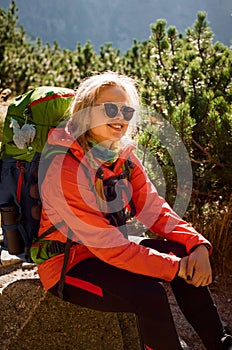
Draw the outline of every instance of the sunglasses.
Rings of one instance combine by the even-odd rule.
[[[127,106],[122,106],[120,109],[117,104],[108,102],[106,103],[102,103],[94,105],[95,106],[104,106],[104,111],[106,116],[110,118],[114,118],[119,114],[119,110],[123,117],[126,121],[130,121],[132,118],[134,114],[135,110],[134,108]]]

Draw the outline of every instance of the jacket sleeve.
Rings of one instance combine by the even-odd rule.
[[[196,246],[202,244],[207,244],[210,248],[210,254],[212,250],[211,243],[195,230],[192,226],[177,215],[163,198],[158,195],[157,191],[149,179],[140,162],[135,155],[132,155],[132,159],[135,166],[132,170],[131,182],[133,194],[132,198],[135,204],[136,202],[137,216],[138,220],[144,224],[150,231],[167,239],[184,244],[188,253]]]
[[[111,226],[109,222],[99,210],[96,203],[96,196],[87,179],[82,169],[75,160],[70,157],[64,160],[62,168],[60,162],[60,156],[56,156],[48,170],[42,186],[43,210],[43,216],[42,221],[46,222],[45,217],[53,224],[62,220],[70,227],[73,233],[73,239],[85,245],[98,258],[116,267],[124,269],[132,272],[162,279],[169,281],[173,279],[178,271],[180,258],[173,255],[164,254],[152,249],[144,247],[128,241],[116,227]],[[57,239],[57,232],[51,234],[50,238]],[[68,233],[63,230],[63,234]]]

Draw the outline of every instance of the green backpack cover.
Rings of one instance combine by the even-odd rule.
[[[41,202],[38,183],[38,170],[41,154],[47,139],[49,130],[57,126],[63,127],[68,116],[68,109],[75,95],[74,91],[70,89],[57,87],[38,87],[18,97],[9,105],[4,124],[0,158],[0,201],[1,223],[4,240],[1,244],[2,247],[8,249],[9,253],[18,255],[23,259],[27,261],[31,260],[30,253],[30,249],[33,239],[37,237],[39,227],[41,212]]]
[[[31,162],[36,152],[41,153],[47,140],[48,131],[52,128],[58,125],[68,116],[67,111],[70,104],[75,95],[74,90],[66,88],[42,86],[29,91],[24,94],[19,96],[9,105],[4,124],[0,158],[2,159],[9,158]],[[20,133],[19,127],[22,129],[26,123],[27,126],[33,126],[35,130],[35,135],[33,141],[28,144],[25,148],[18,148],[13,139],[15,131]]]

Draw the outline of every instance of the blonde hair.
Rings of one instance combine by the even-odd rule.
[[[136,110],[135,115],[131,120],[130,125],[134,124],[138,121],[139,115],[138,111],[139,103],[139,97],[134,79],[127,76],[118,74],[117,72],[108,71],[103,73],[97,74],[87,78],[82,81],[78,88],[73,102],[70,107],[69,113],[71,116],[69,123],[69,130],[73,137],[77,139],[85,152],[88,160],[93,169],[97,170],[98,165],[94,159],[91,152],[89,152],[90,148],[89,142],[90,138],[89,132],[90,120],[90,109],[94,104],[101,92],[103,88],[114,86],[119,87],[124,90],[127,95],[129,102]],[[96,180],[95,187],[97,195],[97,201],[101,211],[106,211],[106,206],[103,185],[103,181],[97,178]],[[111,148],[118,148],[118,143]],[[131,130],[129,126],[128,137]]]

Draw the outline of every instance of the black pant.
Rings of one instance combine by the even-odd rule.
[[[161,350],[180,350],[181,348],[165,290],[160,280],[120,269],[105,263],[97,258],[91,258],[81,262],[75,266],[68,272],[63,294],[65,300],[81,306],[103,311],[114,312],[131,312],[137,314],[138,324],[142,340],[145,344],[154,349]],[[223,336],[223,327],[220,319],[207,287],[195,287],[186,283],[183,279],[177,277],[170,284],[179,306],[188,321],[199,335],[207,349],[214,350],[220,350],[220,340]],[[145,246],[150,247],[164,253],[168,253],[172,252],[177,256],[182,257],[187,255],[184,246],[176,242],[148,239],[144,239],[139,243]],[[57,285],[50,290],[53,294],[57,295]]]

